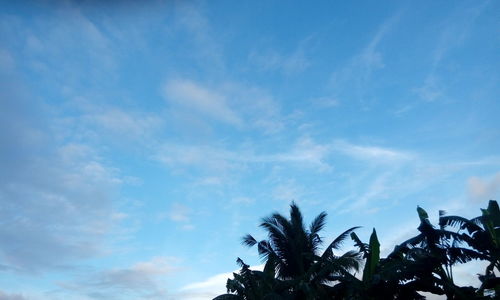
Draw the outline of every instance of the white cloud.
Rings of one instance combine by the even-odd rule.
[[[208,70],[211,70],[217,73],[225,70],[224,53],[224,47],[218,42],[216,33],[214,35],[210,21],[207,17],[203,9],[204,7],[195,2],[182,1],[177,3],[175,8],[175,19],[178,29],[185,32],[189,45],[193,48],[184,51],[191,51],[198,59],[199,64],[200,64]]]
[[[178,298],[176,299],[189,300],[202,300],[211,299],[219,295],[226,293],[226,283],[228,278],[232,278],[234,273],[240,272],[236,270],[232,272],[223,273],[212,276],[202,281],[193,283],[186,285],[180,289],[178,294],[174,295]],[[257,266],[251,266],[250,269],[254,270],[258,270],[262,271],[265,265],[259,265]]]
[[[500,195],[500,171],[494,175],[488,178],[482,178],[473,176],[468,179],[467,184],[469,198],[474,201],[481,201],[481,202],[489,200],[497,199]]]
[[[445,96],[445,87],[439,79],[439,66],[451,50],[460,46],[466,39],[475,21],[488,5],[490,1],[485,1],[466,8],[460,6],[457,10],[453,11],[447,19],[446,18],[441,27],[443,28],[439,34],[435,49],[432,53],[432,60],[429,72],[426,76],[422,85],[413,90],[425,101],[432,102],[440,99]]]
[[[157,116],[150,114],[142,114],[129,112],[116,108],[103,109],[97,112],[89,114],[84,117],[115,134],[119,134],[123,137],[141,138],[151,134],[161,126],[162,120]]]
[[[157,159],[162,162],[171,167],[177,167],[192,166],[206,168],[212,170],[222,171],[236,167],[235,162],[240,159],[232,152],[224,149],[207,146],[197,145],[188,145],[166,144],[161,148],[156,156]]]
[[[265,91],[255,87],[243,85],[235,82],[224,82],[214,85],[210,85],[185,79],[173,79],[167,81],[163,87],[163,96],[170,105],[170,114],[188,114],[192,117],[201,119],[212,120],[232,126],[236,129],[241,130],[258,130],[265,134],[274,134],[283,130],[285,126],[285,119],[280,113],[280,107],[276,101]]]
[[[206,88],[192,81],[179,79],[167,81],[164,87],[164,95],[166,99],[170,104],[201,114],[218,121],[234,125],[240,126],[243,122],[236,112],[228,106],[227,101],[224,95]]]
[[[302,197],[304,193],[303,188],[295,182],[294,181],[291,181],[277,185],[272,192],[272,196],[277,199],[280,200],[286,201],[287,203],[293,201],[299,201]]]
[[[186,222],[190,221],[190,216],[189,218],[190,210],[187,206],[182,205],[178,203],[174,203],[176,204],[173,204],[169,212],[169,219],[175,222]]]
[[[435,74],[430,74],[425,78],[423,86],[420,87],[413,90],[424,100],[430,102],[434,101],[441,98],[444,94],[444,89],[442,85],[440,85],[438,79]]]
[[[228,278],[232,278],[232,271],[227,273],[223,273],[212,276],[203,281],[189,284],[181,288],[179,293],[180,299],[187,300],[210,299],[215,297],[221,294],[226,293],[226,283]]]
[[[142,299],[164,299],[168,296],[165,279],[179,268],[175,266],[178,262],[177,258],[167,257],[155,257],[148,261],[138,262],[129,267],[105,270],[90,274],[78,281],[66,282],[60,282],[59,285],[63,290],[59,293],[71,292],[87,296],[92,299],[137,299],[138,297]]]
[[[29,299],[27,298],[21,294],[13,293],[8,293],[1,291],[0,292],[0,300],[25,300]]]
[[[306,51],[310,42],[313,37],[306,37],[298,43],[297,47],[293,52],[285,54],[272,49],[262,49],[265,47],[261,46],[249,53],[249,60],[251,65],[265,71],[273,71],[277,70],[286,75],[292,75],[303,72],[305,70],[311,65],[310,61],[306,55]]]
[[[299,139],[292,144],[289,151],[273,153],[258,153],[250,147],[242,147],[232,150],[226,148],[222,146],[218,147],[207,145],[191,145],[165,144],[158,152],[155,158],[170,167],[177,168],[195,167],[210,171],[218,172],[217,183],[225,176],[219,177],[224,173],[237,170],[241,170],[245,167],[252,164],[286,164],[297,167],[306,168],[313,168],[319,172],[330,171],[334,168],[329,160],[336,154],[343,154],[355,159],[368,161],[374,164],[403,163],[416,159],[416,155],[409,152],[388,148],[373,146],[362,146],[339,140],[329,143],[319,143],[306,136]]]
[[[387,190],[390,189],[391,183],[388,182],[391,175],[395,175],[391,172],[384,172],[375,178],[370,184],[365,191],[365,192],[355,197],[355,200],[351,201],[351,205],[341,212],[349,212],[354,210],[363,208],[375,200],[380,203],[382,199],[383,200],[387,198]],[[374,207],[371,212],[375,212],[379,210],[379,207]],[[370,213],[370,210],[367,212]]]
[[[329,170],[330,166],[325,161],[330,149],[329,145],[324,145],[316,143],[310,138],[300,138],[292,147],[290,151],[281,153],[259,154],[250,149],[243,148],[235,150],[230,150],[220,147],[219,148],[203,145],[180,145],[172,144],[164,145],[156,156],[157,159],[172,167],[179,166],[191,166],[205,168],[210,170],[225,171],[240,168],[247,164],[264,163],[270,164],[283,163],[295,164],[300,166],[315,167],[321,170]]]
[[[386,20],[382,23],[366,45],[358,54],[354,55],[350,61],[342,68],[332,74],[331,80],[331,84],[334,90],[336,96],[337,96],[347,90],[351,91],[356,90],[356,99],[366,105],[366,91],[368,86],[373,72],[384,67],[383,56],[381,52],[377,48],[385,36],[394,28],[400,17],[401,13],[399,12]]]
[[[8,164],[4,164],[8,177],[1,173],[0,199],[3,209],[0,214],[8,226],[3,226],[0,232],[0,254],[6,264],[19,271],[37,271],[70,263],[75,259],[89,257],[100,252],[103,237],[111,231],[116,220],[110,218],[114,213],[112,206],[112,194],[121,180],[114,175],[114,171],[94,158],[88,156],[81,159],[69,156],[62,147],[59,152],[61,159],[54,155],[43,158],[31,155],[19,157],[21,161],[13,157],[16,169],[11,169]]]
[[[232,199],[231,202],[231,203],[235,204],[239,204],[250,205],[255,203],[255,199],[247,197],[241,196],[243,197],[237,197]]]
[[[336,98],[332,97],[321,97],[317,98],[314,98],[310,100],[312,104],[317,106],[321,108],[331,108],[336,107],[340,105],[340,101]]]
[[[414,158],[414,155],[408,152],[374,146],[362,146],[349,143],[341,140],[338,140],[333,143],[333,147],[335,151],[338,151],[354,158],[366,160],[374,162],[389,162],[409,160]]]
[[[173,203],[170,208],[168,212],[165,214],[160,215],[161,220],[162,218],[166,216],[171,221],[179,224],[181,229],[187,231],[192,230],[196,227],[191,223],[191,220],[192,210],[188,207],[179,203]]]
[[[113,231],[117,221],[110,218],[115,212],[113,205],[117,190],[122,181],[119,175],[119,171],[106,163],[87,145],[58,140],[56,130],[51,122],[43,117],[44,107],[38,105],[26,94],[26,90],[17,80],[14,72],[4,78],[11,78],[7,81],[2,81],[0,89],[4,94],[0,116],[0,170],[0,217],[5,224],[0,229],[0,258],[7,269],[23,272],[40,272],[69,265],[102,252],[106,235]]]

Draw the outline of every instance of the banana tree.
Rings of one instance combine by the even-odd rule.
[[[355,276],[351,274],[345,274],[336,279],[340,282],[335,286],[336,292],[336,299],[367,299],[371,300],[394,299],[415,299],[426,299],[416,291],[415,287],[408,284],[409,280],[414,276],[406,276],[408,265],[407,261],[394,258],[380,258],[380,244],[375,229],[373,229],[368,244],[362,242],[355,233],[351,233],[351,237],[365,260],[363,272],[361,278]]]
[[[425,291],[437,294],[445,294],[448,299],[471,299],[470,289],[456,286],[453,279],[453,268],[455,264],[467,262],[476,259],[482,259],[483,256],[477,251],[466,246],[469,237],[462,233],[447,230],[441,223],[439,229],[431,224],[427,213],[422,207],[417,207],[417,212],[420,220],[420,224],[418,228],[419,234],[397,246],[394,255],[404,256],[407,260],[412,261],[415,268],[414,286],[421,291]],[[442,211],[439,216],[443,216]]]
[[[483,215],[470,219],[459,216],[447,216],[442,214],[440,218],[440,225],[443,227],[450,227],[457,228],[459,232],[464,231],[466,234],[465,242],[481,256],[480,258],[489,262],[485,270],[485,274],[478,277],[483,282],[478,292],[481,294],[488,290],[494,290],[494,296],[500,296],[500,278],[495,274],[495,270],[500,273],[500,210],[497,201],[490,200],[486,209],[481,209]]]

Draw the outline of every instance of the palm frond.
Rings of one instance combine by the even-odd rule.
[[[328,247],[326,248],[325,252],[330,251],[333,249],[337,250],[340,249],[340,248],[345,240],[350,234],[351,233],[361,227],[359,226],[355,226],[357,227],[353,227],[345,231],[332,241]]]
[[[250,266],[246,264],[245,264],[242,259],[238,257],[236,261],[239,267],[240,266],[242,268],[247,268]]]
[[[441,216],[439,220],[439,224],[442,226],[446,226],[457,227],[461,229],[466,229],[470,234],[476,231],[481,230],[482,230],[481,227],[471,220],[469,220],[463,217],[457,216]]]
[[[361,252],[366,255],[368,252],[368,244],[362,242],[356,234],[357,233],[353,232],[350,235],[352,240],[354,241],[356,247],[358,247],[360,252]]]
[[[447,249],[448,256],[449,254],[449,259],[451,264],[460,263],[466,263],[472,260],[483,260],[487,258],[482,254],[474,250],[460,247],[451,247]]]
[[[241,296],[236,295],[232,294],[222,294],[224,295],[220,295],[214,298],[213,300],[243,300],[245,299]]]
[[[294,201],[290,206],[290,222],[292,226],[295,230],[305,232],[304,224],[303,221],[303,217],[298,207]]]
[[[309,228],[309,233],[312,235],[317,234],[324,228],[326,220],[327,214],[326,212],[321,212],[312,222]]]
[[[252,235],[248,234],[242,238],[242,244],[246,246],[251,247],[258,243],[257,242],[257,241]]]

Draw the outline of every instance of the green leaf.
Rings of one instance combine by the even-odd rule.
[[[417,210],[419,217],[421,221],[422,222],[426,222],[424,221],[429,219],[429,217],[427,213],[424,209],[419,206],[417,206]]]
[[[365,267],[363,273],[363,282],[367,283],[371,280],[378,264],[380,259],[380,244],[377,237],[375,229],[373,229],[373,231],[370,237],[369,246],[369,252],[366,260]]]
[[[219,296],[218,296],[213,299],[214,300],[243,300],[243,297],[231,294],[224,294]]]

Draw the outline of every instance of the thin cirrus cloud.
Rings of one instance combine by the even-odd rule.
[[[265,163],[263,164],[286,163],[299,164],[305,166],[312,166],[324,168],[328,168],[328,164],[324,161],[329,151],[329,146],[318,144],[311,140],[312,139],[300,139],[295,143],[290,151],[278,153],[256,153],[251,149],[239,149],[233,150],[221,147],[215,147],[207,145],[188,145],[168,144],[163,147],[157,155],[156,158],[171,167],[181,166],[191,166],[214,170],[226,170],[236,169],[246,164]]]
[[[333,143],[333,147],[335,150],[352,157],[358,159],[366,160],[374,162],[385,162],[404,161],[414,159],[415,155],[410,152],[375,146],[358,145],[346,142],[341,140],[338,140]]]
[[[194,111],[202,115],[214,120],[232,125],[240,126],[244,123],[239,115],[228,105],[227,100],[224,95],[205,88],[189,80],[168,80],[164,87],[164,96],[171,105],[190,111]]]
[[[167,257],[155,257],[147,261],[138,262],[128,267],[104,270],[89,274],[83,277],[79,280],[60,282],[58,286],[62,289],[56,292],[63,295],[68,292],[74,293],[94,299],[135,299],[139,298],[152,299],[165,299],[169,293],[166,288],[165,278],[179,269],[175,266],[178,262],[177,258]]]
[[[196,227],[191,223],[191,218],[192,212],[190,208],[186,206],[179,203],[174,203],[166,214],[168,217],[170,221],[174,222],[179,224],[181,229],[184,230],[192,230]]]
[[[67,141],[61,141],[56,138],[59,134],[52,121],[42,116],[43,108],[30,100],[14,71],[4,69],[3,78],[10,78],[1,82],[4,97],[0,117],[0,165],[0,207],[0,217],[4,223],[0,231],[0,257],[4,269],[17,272],[34,273],[71,266],[78,260],[95,256],[103,251],[104,239],[107,233],[112,232],[115,222],[112,217],[117,211],[113,208],[114,194],[121,182],[118,170],[105,163],[89,145]]]
[[[286,126],[285,117],[282,116],[280,107],[275,99],[265,91],[253,86],[249,86],[236,82],[227,81],[214,85],[210,85],[188,79],[170,79],[163,84],[162,94],[173,112],[182,112],[196,117],[200,119],[204,119],[231,126],[238,130],[255,130],[264,134],[271,135],[281,132]]]
[[[342,225],[351,216],[363,216],[359,223],[373,217],[373,226],[383,231],[386,213],[398,211],[397,217],[407,218],[416,203],[426,206],[434,200],[429,195],[463,202],[464,209],[480,205],[478,201],[499,196],[498,161],[494,136],[493,96],[497,88],[459,83],[460,78],[484,81],[495,79],[493,45],[485,36],[494,36],[494,15],[484,8],[495,2],[455,4],[448,10],[438,5],[405,4],[388,6],[366,18],[353,13],[347,20],[342,8],[331,7],[333,14],[320,12],[314,4],[315,20],[293,23],[295,35],[282,40],[292,10],[283,11],[283,26],[272,26],[279,18],[260,14],[262,6],[237,11],[228,6],[211,3],[175,3],[167,1],[139,7],[131,4],[115,10],[87,1],[67,1],[58,5],[37,5],[38,12],[19,4],[7,9],[0,24],[3,42],[0,52],[0,217],[4,225],[0,230],[0,270],[6,279],[0,289],[0,299],[44,299],[48,289],[49,299],[206,299],[224,291],[228,274],[212,275],[234,269],[234,257],[242,253],[236,235],[255,226],[256,219],[296,198],[307,213],[319,208],[337,214]],[[483,133],[467,139],[462,127],[429,131],[425,137],[416,134],[402,140],[394,139],[394,132],[409,132],[421,125],[419,117],[395,118],[385,110],[397,107],[396,114],[416,113],[421,97],[426,101],[429,129],[466,120],[468,131]],[[453,93],[468,96],[462,89],[474,90],[481,101],[468,102],[473,108],[434,101]],[[153,229],[148,216],[159,207],[166,208],[154,216],[170,226]],[[331,22],[342,21],[346,30],[329,30]],[[416,28],[415,21],[424,12],[429,22]],[[182,258],[182,273],[170,255]],[[451,67],[459,77],[445,76]],[[472,41],[482,54],[469,47]],[[457,156],[447,155],[452,146]],[[405,72],[394,76],[394,68]],[[257,14],[261,26],[253,23]],[[314,24],[326,25],[318,31]],[[325,77],[332,80],[324,87]]]
[[[384,163],[403,162],[416,158],[414,154],[407,152],[388,148],[373,146],[356,145],[342,140],[336,140],[331,143],[318,143],[308,137],[304,137],[299,139],[290,146],[291,150],[285,152],[265,153],[257,153],[250,149],[238,149],[234,150],[222,147],[217,147],[206,145],[191,145],[167,144],[162,147],[155,158],[171,167],[198,167],[211,170],[227,170],[236,169],[246,164],[262,163],[269,164],[292,164],[308,168],[315,167],[322,171],[330,170],[332,166],[328,159],[337,154],[346,155],[352,158],[368,161],[378,164]]]
[[[384,21],[378,28],[364,48],[352,57],[346,65],[339,70],[334,72],[331,77],[331,84],[334,90],[336,96],[347,94],[352,94],[342,88],[348,86],[350,91],[351,89],[353,83],[357,92],[355,94],[356,100],[364,102],[367,100],[361,100],[366,97],[364,90],[371,85],[369,83],[373,72],[384,67],[384,63],[382,54],[377,48],[382,41],[393,29],[401,17],[402,11],[399,11]]]
[[[231,278],[233,272],[224,273],[214,275],[202,281],[196,282],[191,283],[180,288],[179,292],[176,296],[182,299],[187,300],[201,300],[213,298],[217,296],[226,292],[226,290],[224,287],[226,282],[228,278]],[[255,266],[251,266],[250,269],[255,270],[263,270],[264,265],[259,265]]]
[[[440,66],[452,50],[462,45],[469,35],[471,28],[476,20],[489,4],[490,1],[483,1],[478,4],[476,3],[472,6],[466,8],[462,7],[453,11],[451,15],[444,21],[436,43],[436,46],[432,52],[431,65],[428,73],[424,79],[422,85],[413,90],[423,100],[429,102],[435,101],[446,97],[446,86],[441,73]]]
[[[496,199],[500,194],[500,172],[499,172],[487,178],[483,178],[475,176],[470,177],[467,182],[467,187],[469,198],[474,201],[484,201],[484,199]]]
[[[297,46],[292,53],[285,54],[277,52],[277,51],[271,48],[263,51],[262,46],[260,46],[250,52],[248,59],[252,65],[264,71],[279,71],[288,76],[295,75],[304,71],[311,65],[310,59],[307,56],[307,51],[312,37],[310,36],[299,42]]]

